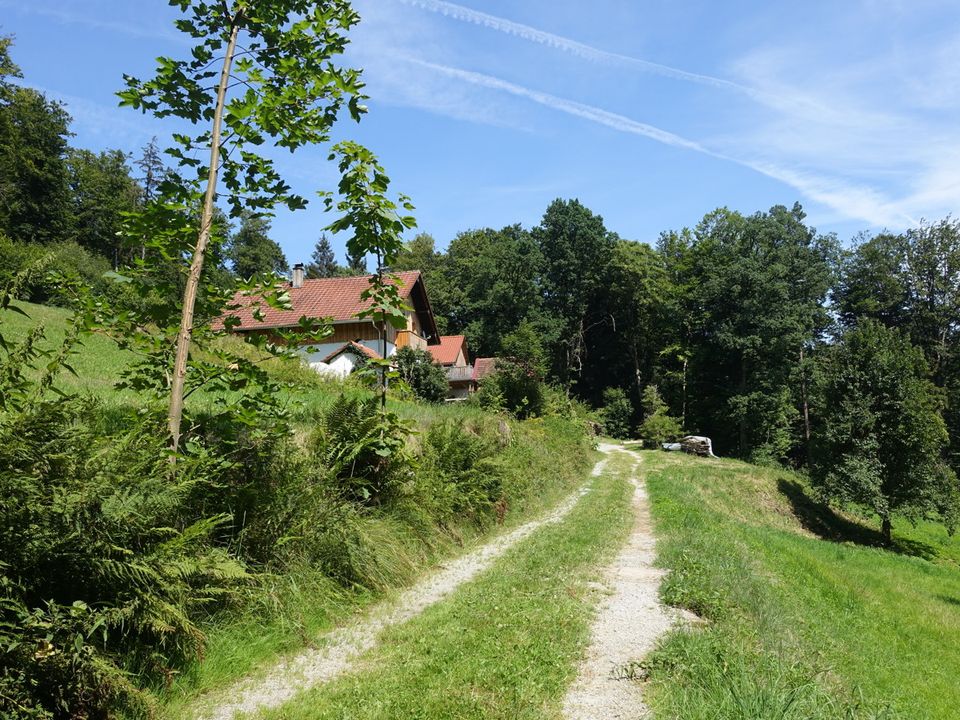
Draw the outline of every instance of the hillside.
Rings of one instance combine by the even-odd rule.
[[[219,425],[203,425],[205,408],[214,398],[196,392],[187,407],[204,432],[182,466],[200,468],[196,477],[172,478],[148,398],[113,386],[132,357],[106,337],[88,335],[70,362],[77,374],[60,373],[55,386],[78,399],[59,398],[0,413],[0,432],[6,452],[0,459],[0,516],[11,531],[0,548],[5,573],[45,603],[53,596],[52,613],[80,598],[98,634],[76,636],[56,614],[35,627],[26,607],[12,626],[12,633],[43,632],[56,653],[2,659],[36,673],[37,696],[73,692],[108,700],[130,717],[174,714],[197,697],[256,671],[283,654],[314,646],[320,636],[488,538],[543,513],[580,484],[592,458],[584,421],[561,409],[523,423],[469,404],[428,404],[392,396],[387,407],[399,420],[387,431],[371,424],[374,393],[356,383],[325,381],[295,361],[273,359],[262,364],[279,384],[291,427],[274,435],[219,434]],[[68,332],[68,311],[19,301],[24,314],[0,313],[4,338],[13,348],[39,326],[44,327],[43,347],[55,348]],[[99,664],[86,675],[76,673],[67,652],[75,643],[82,658]],[[386,432],[399,441],[386,459],[368,447]],[[0,683],[0,716],[10,696],[25,708],[33,696],[14,696]],[[70,464],[33,462],[53,446]],[[58,494],[70,492],[71,504],[58,503]]]
[[[960,665],[960,538],[948,536],[942,525],[894,522],[894,549],[881,549],[875,524],[834,512],[813,501],[802,477],[733,461],[699,459],[664,453],[644,453],[659,542],[659,562],[670,571],[661,591],[666,602],[694,610],[709,622],[704,628],[673,634],[647,662],[656,717],[696,720],[702,718],[905,718],[927,720],[960,717],[960,690],[954,670]]]

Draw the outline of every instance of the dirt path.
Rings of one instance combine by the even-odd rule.
[[[635,488],[633,504],[636,520],[629,541],[606,571],[604,585],[609,594],[601,603],[592,631],[591,642],[577,678],[564,700],[563,715],[568,720],[613,720],[645,718],[648,712],[641,696],[639,684],[628,677],[636,667],[634,663],[644,657],[654,646],[658,638],[680,619],[676,613],[661,605],[658,594],[663,571],[654,566],[654,540],[646,490],[638,475],[640,461],[637,457],[632,479]],[[600,448],[605,453],[625,452],[616,445],[605,445]]]
[[[462,584],[471,580],[516,544],[543,526],[561,521],[588,490],[583,488],[568,497],[548,515],[525,524],[479,548],[446,564],[444,568],[402,593],[398,599],[377,606],[361,621],[332,632],[324,638],[324,647],[302,652],[282,661],[270,669],[265,676],[245,680],[205,700],[194,714],[198,720],[230,720],[236,716],[282,705],[299,692],[328,681],[348,671],[358,656],[374,647],[382,630],[411,619],[430,606],[448,596]],[[596,463],[592,475],[600,475],[606,462],[606,458]]]

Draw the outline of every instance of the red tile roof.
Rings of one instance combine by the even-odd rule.
[[[252,300],[237,295],[233,302],[244,306],[230,313],[240,318],[240,323],[235,329],[240,331],[289,327],[296,326],[302,316],[314,319],[332,318],[333,322],[353,320],[358,312],[368,307],[369,303],[361,301],[360,296],[369,286],[370,275],[338,278],[305,279],[301,288],[288,288],[293,309],[288,311],[273,309],[261,303],[264,320],[260,322],[253,318]],[[420,275],[420,271],[405,271],[396,273],[401,298],[408,299]]]
[[[475,358],[473,366],[473,381],[478,382],[491,374],[495,371],[496,367],[497,358]]]
[[[456,335],[452,336],[441,336],[439,345],[427,346],[436,363],[443,365],[453,365],[456,361],[459,354],[462,349],[465,363],[467,359],[466,339],[464,335]]]
[[[346,351],[351,351],[357,354],[365,356],[374,359],[378,359],[381,357],[378,353],[366,346],[351,340],[335,350],[323,358],[322,362],[328,363],[337,356]]]

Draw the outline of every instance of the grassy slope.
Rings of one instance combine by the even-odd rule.
[[[489,528],[480,528],[470,523],[441,528],[406,525],[395,516],[372,513],[365,518],[364,541],[375,547],[383,568],[391,574],[382,591],[376,592],[361,588],[346,590],[306,567],[298,573],[272,578],[267,592],[259,592],[242,615],[227,617],[204,628],[208,641],[205,659],[186,668],[170,687],[160,693],[167,717],[188,717],[198,696],[267,667],[280,655],[314,644],[319,636],[369,604],[410,585],[448,557],[466,552],[489,538]],[[594,454],[583,450],[582,435],[573,436],[569,425],[547,421],[527,421],[514,427],[514,441],[500,458],[501,467],[511,477],[521,476],[532,483],[512,507],[497,532],[506,530],[545,510],[581,484]],[[445,415],[451,412],[449,408],[439,408]]]
[[[376,549],[386,576],[380,593],[361,588],[345,589],[307,567],[301,572],[270,578],[256,589],[240,614],[218,618],[206,626],[207,646],[204,661],[185,668],[166,690],[159,689],[166,714],[175,716],[199,694],[247,674],[281,654],[313,643],[317,636],[389,591],[410,584],[439,561],[471,546],[485,535],[485,529],[469,523],[453,527],[426,527],[391,515],[371,513],[363,519],[363,540]],[[509,528],[557,501],[580,482],[593,457],[585,449],[583,436],[568,423],[551,419],[512,424],[513,443],[500,454],[498,461],[516,495],[504,521]],[[56,383],[64,391],[94,395],[108,407],[138,405],[144,401],[131,392],[113,388],[120,372],[129,364],[131,355],[103,336],[88,336],[71,362],[79,377],[63,374]],[[290,382],[284,393],[295,422],[307,433],[315,413],[332,403],[341,392],[357,392],[357,388],[319,380],[315,374],[292,363],[272,361],[277,379]],[[390,399],[390,408],[419,427],[446,420],[462,421],[470,428],[496,427],[500,419],[477,408],[460,404],[427,405]],[[2,332],[11,339],[22,337],[38,324],[45,326],[46,346],[57,347],[67,331],[68,310],[19,302],[29,317],[4,312]],[[199,392],[188,402],[197,410],[210,401]]]
[[[56,386],[67,392],[89,393],[108,404],[138,404],[143,401],[134,392],[117,390],[114,386],[122,371],[130,365],[133,355],[128,351],[118,348],[115,342],[103,335],[83,335],[82,345],[69,362],[77,372],[77,377],[65,372],[57,379]],[[273,370],[275,378],[284,386],[282,391],[287,407],[295,421],[307,422],[319,411],[328,407],[345,388],[339,381],[324,382],[312,371],[292,361],[269,359],[264,366]],[[11,312],[2,313],[2,331],[12,339],[23,338],[37,325],[44,327],[45,339],[40,346],[55,349],[62,343],[68,328],[70,311],[62,308],[17,301],[16,305],[26,313],[27,317]],[[390,399],[390,408],[402,417],[419,422],[450,419],[481,421],[490,415],[476,407],[453,404],[430,406]],[[199,391],[186,401],[189,408],[200,409],[210,402],[210,396]],[[229,340],[233,350],[252,358],[256,352],[238,341]],[[303,385],[310,385],[311,392],[303,392]]]
[[[810,500],[802,481],[791,475],[731,461],[709,461],[651,452],[646,463],[658,532],[660,562],[672,571],[663,588],[667,601],[693,609],[712,621],[705,630],[674,633],[650,661],[653,705],[661,718],[780,718],[899,717],[917,720],[960,717],[960,683],[955,682],[960,660],[960,539],[948,537],[944,529],[932,524],[914,528],[903,522],[895,524],[896,552],[871,546],[878,538],[873,526],[836,514]]]

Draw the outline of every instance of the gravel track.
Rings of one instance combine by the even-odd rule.
[[[659,588],[664,572],[654,566],[655,540],[652,529],[648,500],[644,485],[637,475],[640,459],[636,456],[631,480],[634,485],[633,506],[636,519],[628,542],[606,570],[603,585],[608,594],[601,604],[592,628],[591,641],[577,677],[564,699],[563,714],[567,720],[620,720],[644,718],[649,715],[643,700],[639,683],[632,679],[637,668],[636,663],[652,650],[659,638],[681,620],[681,616],[661,604],[659,600]],[[599,448],[605,453],[626,452],[616,445],[604,445]]]
[[[243,680],[203,701],[194,715],[198,720],[230,720],[236,717],[283,705],[300,692],[329,681],[347,672],[360,655],[375,647],[383,630],[412,619],[428,607],[447,597],[461,585],[471,580],[516,544],[543,526],[561,521],[588,490],[585,486],[569,496],[544,517],[527,523],[444,565],[442,569],[405,591],[394,602],[385,602],[375,606],[363,620],[331,632],[324,638],[322,647],[301,652],[277,663],[265,675]],[[593,469],[593,476],[600,475],[607,462],[605,457]]]

